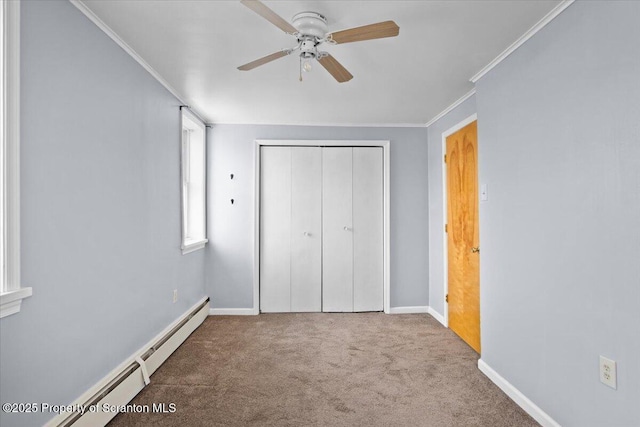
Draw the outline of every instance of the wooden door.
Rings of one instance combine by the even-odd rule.
[[[353,243],[352,232],[353,228],[352,203],[352,155],[353,149],[349,147],[324,147],[323,152],[323,286],[322,292],[323,312],[353,312]]]
[[[447,196],[448,284],[448,315],[449,327],[476,351],[480,354],[480,315],[479,292],[479,242],[477,148],[477,120],[446,138]]]

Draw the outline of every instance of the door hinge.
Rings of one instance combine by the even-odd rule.
[[[448,234],[448,224],[445,224],[444,229],[446,234],[447,232]]]
[[[444,163],[447,163],[447,156],[445,153],[444,158]]]
[[[445,299],[445,300],[448,304],[449,301],[448,294],[446,294]]]

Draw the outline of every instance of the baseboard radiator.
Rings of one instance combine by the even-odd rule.
[[[104,426],[117,415],[117,412],[106,412],[99,409],[107,405],[121,406],[130,402],[149,382],[149,378],[205,319],[209,313],[209,298],[206,298],[192,310],[181,317],[176,325],[152,342],[147,349],[140,352],[122,369],[112,373],[102,381],[103,386],[87,398],[82,397],[73,404],[86,409],[83,414],[79,411],[67,415],[64,419],[55,418],[46,425],[62,427]],[[90,412],[89,408],[99,408]]]

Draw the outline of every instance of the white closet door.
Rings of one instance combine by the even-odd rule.
[[[382,147],[353,147],[353,311],[383,311],[383,160]]]
[[[326,312],[353,312],[353,263],[352,214],[352,148],[342,148],[324,147],[323,152],[323,265],[322,310]]]
[[[321,312],[322,278],[322,160],[321,147],[291,147],[291,158],[291,312]]]
[[[262,312],[291,312],[291,294],[290,290],[291,276],[291,178],[291,147],[261,147],[260,208],[260,308]]]

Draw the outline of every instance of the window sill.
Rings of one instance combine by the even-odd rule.
[[[203,249],[208,241],[208,239],[203,239],[205,240],[191,241],[185,242],[182,246],[182,251],[183,255],[202,249]]]
[[[26,288],[22,288],[15,290],[10,291],[0,294],[0,318],[3,318],[12,314],[18,313],[20,311],[21,305],[22,300],[32,295],[32,290],[31,286]]]

